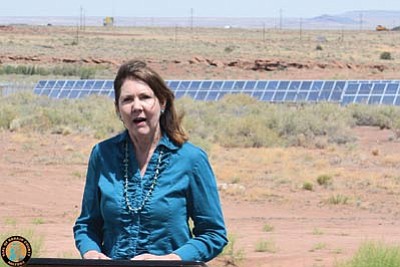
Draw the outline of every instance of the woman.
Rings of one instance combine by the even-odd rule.
[[[214,175],[205,152],[187,141],[188,137],[182,128],[174,106],[174,96],[161,77],[142,61],[129,61],[121,66],[114,81],[115,101],[116,111],[126,129],[123,133],[95,145],[90,156],[82,204],[82,211],[73,228],[76,245],[84,259],[182,260],[199,261],[209,261],[220,253],[227,243],[226,232]],[[193,230],[190,226],[189,219],[193,220]]]

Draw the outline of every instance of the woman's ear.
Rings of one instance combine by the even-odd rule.
[[[119,108],[116,102],[114,102],[115,107],[115,111],[120,120],[122,120],[121,113],[120,115]]]
[[[161,105],[161,110],[164,110],[165,111],[167,104],[166,106],[166,101],[165,101],[162,103],[161,103],[160,107]]]

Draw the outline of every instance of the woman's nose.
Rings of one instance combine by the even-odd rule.
[[[140,100],[139,99],[135,99],[132,103],[132,110],[142,110],[143,106]]]

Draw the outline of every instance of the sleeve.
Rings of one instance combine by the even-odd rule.
[[[90,250],[95,250],[101,252],[102,236],[102,231],[103,221],[100,210],[100,192],[98,188],[99,168],[98,155],[97,157],[98,146],[95,146],[92,151],[89,160],[83,196],[81,213],[74,225],[73,230],[76,246],[82,257],[84,253]]]
[[[177,249],[174,253],[180,256],[183,260],[208,261],[217,256],[228,242],[226,230],[221,207],[215,176],[209,162],[207,155],[201,149],[201,153],[194,166],[193,177],[190,182],[188,196],[188,212],[194,223],[193,233],[194,237],[181,247]]]

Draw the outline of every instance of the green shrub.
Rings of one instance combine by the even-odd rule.
[[[326,186],[330,184],[332,180],[332,176],[328,175],[319,175],[317,178],[317,183],[322,186]]]
[[[228,46],[224,48],[224,52],[226,53],[230,53],[234,51],[235,50],[235,46],[231,46],[233,45],[229,46]]]
[[[0,128],[16,131],[23,130],[29,130],[41,132],[49,132],[66,134],[71,132],[92,134],[99,138],[104,138],[123,129],[122,125],[116,117],[113,103],[109,98],[97,96],[92,96],[82,99],[66,99],[60,100],[50,99],[46,97],[40,97],[32,93],[22,92],[2,98],[0,98]]]
[[[274,228],[273,226],[269,224],[265,224],[263,227],[263,231],[266,232],[271,232],[275,229]]]
[[[391,53],[386,51],[382,52],[380,55],[380,59],[385,60],[391,60],[392,58]]]
[[[228,243],[223,250],[220,255],[220,257],[222,257],[226,258],[229,263],[236,266],[244,259],[244,250],[242,249],[237,249],[236,246],[236,238],[233,234],[228,234]]]
[[[369,241],[361,245],[356,253],[353,258],[346,262],[337,264],[336,267],[384,267],[396,267],[400,266],[400,247],[396,245],[396,246],[389,245],[378,242]]]
[[[305,181],[307,182],[304,182],[302,187],[304,190],[313,191],[313,184],[311,182]]]
[[[263,252],[276,253],[277,251],[276,245],[274,241],[270,240],[260,240],[256,243],[255,247],[255,251],[258,252]]]
[[[0,129],[9,129],[10,127],[11,122],[14,120],[17,115],[14,107],[11,106],[6,103],[3,104],[5,105],[0,108]]]
[[[312,234],[315,235],[323,235],[324,234],[323,231],[317,228],[314,228]]]
[[[337,205],[344,205],[348,204],[349,199],[348,197],[341,194],[337,194],[332,196],[328,199],[328,203],[330,204]]]
[[[350,133],[350,128],[354,120],[344,108],[334,104],[300,105],[296,106],[285,104],[279,105],[257,101],[247,95],[236,94],[234,95],[227,95],[218,102],[206,102],[196,101],[186,98],[178,100],[179,107],[185,111],[186,115],[184,123],[191,136],[198,135],[203,139],[207,139],[211,142],[215,142],[227,147],[250,147],[291,146],[315,146],[319,136],[326,138],[331,137],[330,142],[344,143],[353,141],[354,137]]]
[[[96,77],[97,68],[91,67],[86,67],[79,65],[69,65],[57,66],[52,68],[48,68],[40,67],[33,65],[19,65],[15,66],[9,65],[0,66],[0,74],[4,74],[8,75],[12,74],[25,75],[41,75],[45,76],[50,74],[58,76],[71,76],[78,77],[81,79],[92,79]]]
[[[179,114],[184,114],[183,125],[188,132],[192,141],[207,149],[211,148],[211,144],[218,144],[227,147],[264,147],[283,146],[326,147],[328,143],[335,144],[345,144],[354,142],[355,138],[351,133],[351,127],[358,125],[378,126],[382,128],[400,129],[400,108],[395,106],[387,107],[360,105],[341,106],[333,103],[304,104],[298,105],[269,103],[258,101],[245,94],[227,95],[219,101],[196,101],[190,98],[181,98],[176,101]],[[25,91],[20,93],[0,98],[0,129],[15,130],[32,130],[42,132],[46,131],[60,134],[79,133],[90,133],[99,138],[107,136],[123,129],[121,122],[116,118],[114,104],[108,97],[94,96],[78,99],[50,99],[46,97],[41,97]]]
[[[399,124],[400,116],[400,108],[393,106],[387,106],[385,105],[381,106],[373,105],[361,105],[351,105],[347,107],[351,115],[354,119],[356,125],[365,126],[376,126],[382,129],[390,129],[394,125]]]

